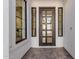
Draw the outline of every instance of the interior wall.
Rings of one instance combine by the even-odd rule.
[[[67,51],[75,58],[75,0],[67,0],[64,6],[64,46]]]
[[[30,42],[31,38],[31,24],[30,26],[31,22],[31,5],[30,0],[27,0],[27,39],[17,44],[16,43],[16,0],[10,0],[9,3],[10,4],[9,7],[9,26],[10,24],[9,29],[9,47],[10,51],[9,49],[10,56],[9,59],[21,59],[24,55],[31,47],[31,40]]]
[[[40,46],[39,45],[39,7],[56,7],[56,13],[55,11],[56,15],[56,20],[55,18],[56,22],[56,25],[55,23],[56,27],[56,46],[50,46],[52,47],[46,46],[47,47],[43,46],[44,49],[45,48],[50,47],[48,48],[57,47],[63,47],[63,37],[58,37],[58,7],[63,7],[63,2],[62,1],[54,0],[49,0],[51,1],[47,0],[32,0],[31,3],[31,7],[36,7],[37,11],[37,13],[36,18],[37,16],[36,21],[36,31],[37,29],[36,33],[37,35],[38,36],[34,37],[31,38],[32,42],[30,43],[32,43],[32,47],[41,48],[43,48]]]
[[[9,59],[9,0],[4,0],[3,3],[3,59]]]

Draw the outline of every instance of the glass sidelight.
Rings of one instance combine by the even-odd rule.
[[[39,31],[39,40],[40,46],[49,46],[47,45],[51,46],[49,45],[55,45],[55,8],[41,8],[39,9],[40,13],[40,20],[39,18],[40,23],[39,23],[40,25],[39,28],[40,26]]]
[[[63,9],[64,8],[60,7],[58,9],[58,36],[62,37],[63,35]]]
[[[32,7],[32,37],[36,37],[36,7]]]

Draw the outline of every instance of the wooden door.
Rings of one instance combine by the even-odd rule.
[[[46,8],[48,7],[40,7],[39,10],[39,16],[40,14],[39,19],[39,45],[42,46],[55,46],[55,8],[53,7],[54,8],[50,7]]]

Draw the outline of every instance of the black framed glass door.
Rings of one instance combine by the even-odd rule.
[[[46,8],[47,7],[40,7],[39,10],[39,15],[40,15],[39,19],[40,17],[39,22],[39,45],[42,46],[48,46],[55,45],[55,8],[53,7],[54,8],[50,7]]]

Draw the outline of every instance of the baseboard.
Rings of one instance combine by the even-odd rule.
[[[27,53],[29,52],[31,48],[27,49],[29,50],[20,58],[22,59],[26,54]]]
[[[51,46],[39,46],[37,47],[31,47],[34,48],[64,48],[62,47]]]

